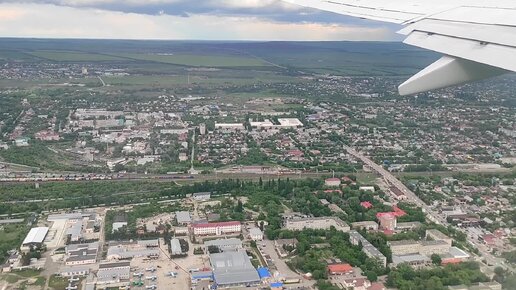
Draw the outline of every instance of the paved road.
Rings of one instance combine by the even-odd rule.
[[[274,247],[274,242],[270,240],[266,239],[257,243],[259,248],[262,253],[267,254],[272,258],[274,265],[275,265],[280,276],[278,277],[289,278],[299,278],[301,283],[292,284],[293,287],[304,286],[310,288],[308,289],[313,289],[315,281],[311,280],[306,280],[299,274],[291,270],[287,265],[284,260],[280,258],[276,251]]]
[[[409,201],[422,208],[423,212],[425,212],[428,219],[435,223],[440,224],[447,227],[450,226],[445,217],[445,216],[439,213],[426,204],[413,192],[409,189],[399,180],[389,172],[366,156],[349,146],[344,146],[344,149],[350,154],[359,159],[365,164],[375,171],[391,185],[395,187],[406,195]],[[455,227],[458,230],[466,234],[468,241],[474,244],[477,249],[479,249],[481,255],[490,265],[501,266],[505,268],[509,268],[511,271],[515,271],[514,267],[502,263],[504,259],[498,258],[487,252],[477,240],[470,238],[466,230],[461,228]]]

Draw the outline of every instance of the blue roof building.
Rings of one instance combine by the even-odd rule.
[[[261,280],[262,279],[271,277],[271,275],[269,271],[266,267],[260,267],[257,269],[258,273],[258,274]]]

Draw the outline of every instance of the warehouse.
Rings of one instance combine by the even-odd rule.
[[[214,280],[218,288],[241,287],[250,287],[258,285],[260,282],[260,278],[257,271],[253,266],[245,251],[240,251],[228,252],[212,254],[210,256],[210,260],[213,270],[214,276]]]
[[[192,221],[190,213],[186,211],[179,211],[177,212],[176,213],[176,220],[179,225],[186,225],[191,223]]]
[[[172,239],[171,240],[171,244],[170,242],[171,248],[171,255],[173,256],[182,255],[183,253],[179,239],[175,238],[174,238]]]
[[[49,229],[48,227],[37,227],[31,229],[25,238],[22,243],[21,249],[22,251],[26,251],[30,250],[30,247],[38,247],[42,245],[48,233]]]
[[[125,262],[108,263],[100,264],[99,269],[97,273],[97,288],[105,288],[109,285],[116,287],[130,284],[129,283],[130,273],[130,262],[124,261]]]

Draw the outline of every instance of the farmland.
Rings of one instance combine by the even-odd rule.
[[[86,62],[109,61],[121,61],[125,59],[114,56],[106,55],[95,53],[90,53],[70,51],[45,51],[37,51],[29,53],[36,57],[48,60],[60,62]]]
[[[154,62],[172,64],[184,66],[203,67],[254,67],[271,66],[266,62],[256,58],[243,56],[225,55],[213,55],[191,54],[154,54],[122,53],[123,54],[117,54],[117,56],[129,59]]]

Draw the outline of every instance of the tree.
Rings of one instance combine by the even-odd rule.
[[[435,265],[441,265],[442,261],[441,257],[437,254],[432,254],[431,257],[432,263]]]
[[[505,279],[506,271],[501,267],[495,267],[494,271],[495,275],[494,280],[495,280],[500,283],[503,283]]]
[[[373,271],[367,271],[366,274],[367,279],[372,282],[373,282],[377,281],[378,277],[376,273]]]
[[[235,212],[243,212],[243,205],[241,201],[239,199],[238,202],[235,208]]]
[[[509,263],[516,263],[516,249],[515,251],[509,252],[504,252],[502,255],[502,257],[506,259]]]

